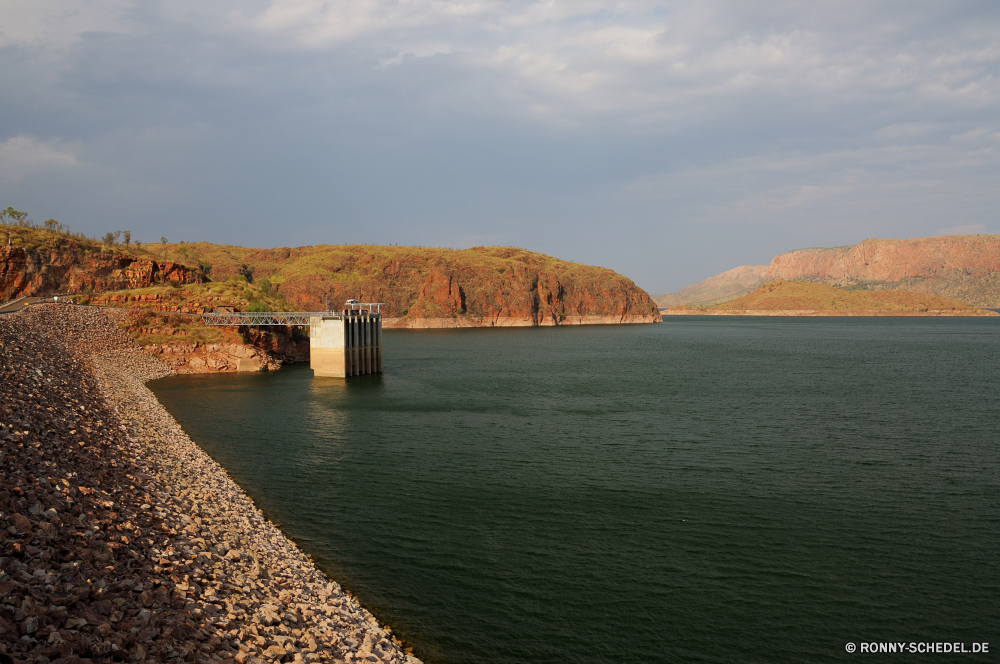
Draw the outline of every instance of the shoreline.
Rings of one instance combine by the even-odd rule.
[[[1000,313],[982,309],[966,310],[932,310],[921,312],[906,312],[875,310],[849,311],[825,310],[698,310],[693,308],[676,310],[667,309],[660,312],[664,316],[772,316],[795,317],[988,317],[1000,315]]]
[[[97,662],[117,660],[156,661],[171,658],[202,662],[376,662],[418,664],[397,639],[337,583],[327,578],[300,549],[258,510],[243,490],[185,434],[144,383],[176,372],[141,349],[100,310],[43,305],[0,318],[0,354],[5,358],[4,381],[17,377],[16,393],[0,392],[13,407],[0,409],[0,479],[14,490],[0,493],[0,653],[18,662],[70,661],[83,656]]]
[[[563,319],[545,318],[539,321],[533,316],[514,317],[510,316],[482,317],[465,316],[453,318],[411,318],[407,317],[383,318],[383,329],[436,329],[514,327],[543,327],[620,324],[650,324],[662,322],[662,316],[655,316],[651,314],[622,314],[618,315],[567,315]]]

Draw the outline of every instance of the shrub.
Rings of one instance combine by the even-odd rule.
[[[270,310],[266,303],[257,300],[252,302],[251,302],[247,308],[247,312],[251,312],[255,313],[266,312]]]

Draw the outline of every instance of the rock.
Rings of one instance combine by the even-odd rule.
[[[863,286],[881,290],[906,290],[953,298],[977,307],[1000,308],[1000,235],[967,235],[906,239],[869,239],[852,246],[796,250],[775,256],[769,265],[742,266],[655,299],[662,308],[685,304],[711,306],[740,297],[767,282],[777,280],[818,282],[841,287]]]
[[[186,436],[142,383],[171,371],[139,348],[98,309],[39,305],[0,318],[0,470],[9,480],[0,485],[0,594],[15,609],[10,616],[0,611],[0,652],[20,661],[45,657],[68,663],[84,657],[158,661],[219,656],[239,647],[233,658],[244,664],[260,661],[266,647],[275,659],[312,661],[311,654],[335,653],[342,640],[380,642],[382,630],[368,613],[319,571],[274,525],[266,521],[242,490]],[[329,621],[331,603],[353,619],[343,624]],[[401,664],[407,657],[394,645],[382,660]],[[42,588],[49,588],[45,605],[35,599]],[[296,650],[305,644],[310,658]]]
[[[82,292],[86,289],[104,291],[128,288],[145,288],[153,285],[159,280],[172,280],[179,283],[201,283],[207,280],[202,271],[171,262],[160,262],[148,259],[140,259],[120,250],[89,252],[78,240],[66,238],[59,241],[53,251],[42,252],[17,246],[0,246],[0,302],[23,296],[47,295],[57,291]]]

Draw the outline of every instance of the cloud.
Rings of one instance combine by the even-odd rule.
[[[75,43],[86,33],[99,32],[112,32],[125,33],[129,28],[128,16],[134,6],[132,0],[33,0],[26,2],[19,0],[0,0],[0,14],[3,18],[0,28],[0,46],[21,46],[40,47],[51,50],[63,50]]]
[[[511,113],[544,122],[617,120],[651,125],[668,121],[687,121],[751,95],[777,94],[783,97],[825,99],[838,106],[889,93],[896,103],[945,103],[981,109],[1000,101],[1000,80],[993,75],[1000,58],[1000,44],[986,19],[980,27],[956,20],[930,2],[912,3],[904,17],[889,3],[869,3],[846,12],[840,2],[818,2],[805,9],[798,3],[772,3],[765,7],[716,0],[703,2],[601,2],[442,0],[326,2],[315,0],[273,0],[262,12],[245,17],[243,27],[289,47],[334,54],[347,49],[373,63],[404,65],[405,56],[448,55],[461,70],[491,76],[495,93]],[[983,9],[983,3],[965,3]]]
[[[24,135],[12,137],[0,145],[0,181],[17,182],[34,175],[47,171],[71,169],[80,165],[74,152],[74,146],[66,145],[58,141],[39,142],[35,138]]]

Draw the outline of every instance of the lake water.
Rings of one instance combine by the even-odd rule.
[[[293,366],[276,373],[169,377],[150,386],[197,443],[222,464],[274,521],[429,663],[848,662],[847,642],[991,642],[992,662],[1000,649],[1000,321],[993,319],[725,318],[671,317],[662,325],[385,332],[385,374],[344,379],[312,378],[307,366]],[[954,660],[963,657],[905,655],[905,661]]]

